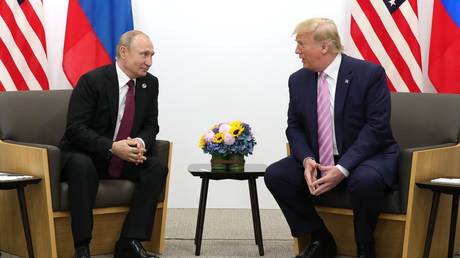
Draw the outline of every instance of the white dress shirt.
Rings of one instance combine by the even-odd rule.
[[[118,133],[121,122],[124,112],[126,100],[126,98],[129,86],[127,84],[131,79],[127,76],[119,66],[117,62],[115,62],[116,69],[119,88],[119,101],[117,119],[113,140],[115,141]],[[144,148],[145,148],[145,143],[142,138],[137,137],[139,138],[135,138],[140,140]],[[133,79],[134,83],[136,83],[136,79]],[[135,92],[134,90],[134,94],[135,96]]]
[[[339,155],[337,146],[335,129],[334,112],[335,97],[338,75],[342,57],[343,56],[339,53],[331,63],[325,68],[323,72],[327,75],[326,78],[329,87],[330,97],[330,103],[331,103],[330,107],[332,124],[333,134],[333,155]],[[341,165],[337,164],[336,166],[347,178],[349,175],[349,171]],[[319,79],[318,82],[319,84]]]

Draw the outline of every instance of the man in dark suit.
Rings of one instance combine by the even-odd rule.
[[[159,128],[157,119],[158,113],[158,79],[148,72],[154,53],[153,45],[146,34],[133,30],[122,35],[117,46],[117,54],[116,63],[98,68],[81,76],[70,98],[65,135],[61,141],[63,178],[68,182],[72,232],[75,246],[75,258],[89,258],[89,245],[92,235],[93,218],[92,210],[97,192],[99,179],[121,178],[133,181],[136,185],[131,202],[130,210],[125,219],[120,237],[115,247],[114,258],[133,258],[158,257],[144,250],[139,241],[150,240],[156,207],[168,170],[152,151]]]
[[[289,89],[290,99],[288,113],[288,126],[286,132],[292,155],[269,166],[265,175],[265,182],[281,208],[295,237],[311,234],[312,240],[310,244],[298,257],[319,258],[331,258],[337,255],[335,241],[314,208],[313,198],[325,193],[335,187],[345,187],[350,194],[354,217],[355,236],[359,258],[368,258],[375,257],[374,241],[373,234],[383,202],[384,191],[386,187],[396,187],[396,168],[399,148],[392,135],[390,124],[390,94],[387,87],[384,69],[377,65],[353,58],[341,53],[342,47],[335,23],[331,19],[321,18],[313,18],[300,23],[295,30],[297,45],[296,52],[302,60],[303,68],[291,75],[289,81]]]

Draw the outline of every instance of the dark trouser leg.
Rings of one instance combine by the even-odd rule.
[[[127,178],[136,183],[136,187],[131,201],[130,210],[125,219],[121,235],[120,237],[141,240],[150,240],[158,198],[162,192],[164,183],[168,172],[167,167],[163,165],[158,157],[148,157],[147,159],[142,165],[136,166],[132,164],[128,164],[123,171],[122,178]]]
[[[75,152],[63,152],[61,156],[63,168],[62,172],[64,180],[66,180],[69,187],[68,191],[72,232],[75,245],[82,242],[89,242],[92,236],[93,218],[92,209],[94,205],[98,187],[98,182],[99,178],[98,173],[91,158],[84,154]]]
[[[373,167],[362,165],[352,171],[347,181],[347,190],[350,193],[352,206],[354,214],[354,220],[355,238],[357,243],[368,243],[373,242],[373,235],[378,219],[379,214],[383,205],[385,184],[384,180],[376,170]]]
[[[297,237],[305,235],[323,228],[324,226],[322,219],[319,217],[314,208],[313,202],[304,178],[304,170],[302,166],[295,158],[291,156],[283,159],[273,164],[268,167],[264,176],[265,184],[275,198],[283,213],[290,227],[292,235]]]

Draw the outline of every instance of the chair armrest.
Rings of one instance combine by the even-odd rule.
[[[54,226],[48,165],[47,149],[10,143],[0,140],[0,170],[15,173],[23,173],[35,176],[42,179],[38,184],[34,184],[26,187],[25,192],[29,218],[34,218],[29,221],[35,252],[38,257],[56,257],[55,228]],[[0,217],[2,220],[2,234],[11,234],[11,237],[2,238],[16,240],[14,246],[23,249],[20,238],[16,239],[15,235],[21,235],[20,230],[22,226],[19,217],[20,212],[17,203],[17,197],[11,193],[1,193]],[[5,220],[5,215],[17,219]]]
[[[168,168],[168,173],[163,190],[160,196],[158,201],[163,202],[165,206],[166,205],[169,189],[169,183],[171,164],[171,159],[172,143],[166,140],[156,140],[154,145],[153,147],[154,155],[158,156],[160,160],[163,164],[165,166]]]
[[[45,149],[47,154],[48,164],[48,172],[51,191],[51,195],[53,210],[55,210],[58,208],[60,201],[60,188],[61,156],[61,152],[59,148],[55,146],[49,145],[32,143],[15,141],[11,140],[6,140],[3,142],[19,146],[26,147],[32,147],[36,148]]]
[[[460,175],[460,154],[460,143],[449,143],[447,144],[437,145],[418,148],[414,151],[412,165],[412,173],[417,172],[414,176],[415,182],[425,181],[437,177],[459,177]]]
[[[421,151],[430,150],[434,150],[440,148],[455,146],[455,143],[449,143],[447,144],[442,144],[438,145],[428,146],[413,148],[402,149],[399,159],[398,171],[399,175],[399,180],[401,199],[402,203],[401,203],[404,213],[406,212],[407,208],[408,197],[409,187],[411,175],[412,161],[414,152]]]
[[[170,155],[170,147],[171,143],[169,141],[163,140],[156,140],[154,145],[153,148],[154,155],[158,156],[159,158],[165,166],[169,167]]]
[[[442,177],[460,177],[460,142],[454,146],[415,151],[412,156],[412,163],[411,176],[409,185],[408,202],[406,217],[406,224],[404,241],[403,245],[408,247],[404,252],[406,254],[420,254],[420,246],[423,246],[428,223],[428,218],[430,210],[432,194],[428,191],[418,188],[415,183],[429,180],[433,178]],[[441,202],[439,208],[438,218],[445,218],[447,207],[446,203]],[[448,226],[443,219],[438,219],[437,227],[448,229]],[[435,236],[438,235],[435,230]]]

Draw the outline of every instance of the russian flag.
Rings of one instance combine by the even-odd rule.
[[[133,29],[133,21],[131,4],[131,0],[69,0],[65,38],[63,56],[63,69],[65,74],[72,85],[75,86],[80,76],[85,73],[97,67],[114,62],[116,53],[116,45],[121,35],[125,32]]]
[[[429,56],[429,61],[428,74],[431,81],[439,93],[460,93],[460,54],[460,0],[434,0],[430,49]]]

